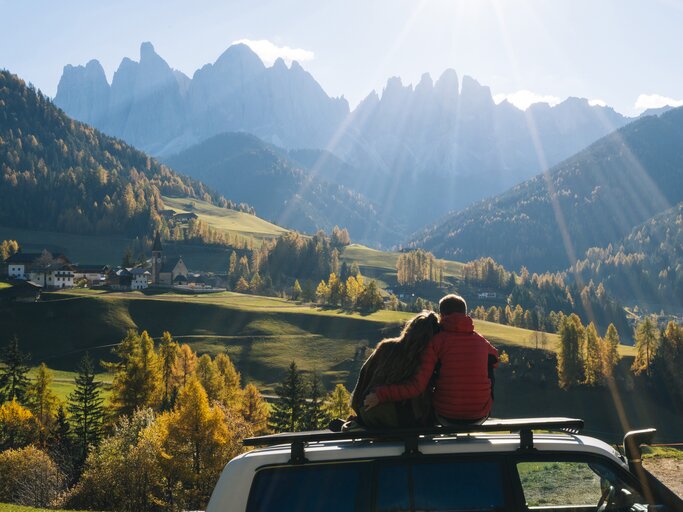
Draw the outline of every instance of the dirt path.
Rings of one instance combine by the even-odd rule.
[[[683,458],[673,458],[656,457],[644,459],[644,466],[664,484],[683,498]]]

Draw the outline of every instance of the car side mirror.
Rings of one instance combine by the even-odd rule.
[[[642,453],[641,446],[644,444],[648,445],[652,443],[653,438],[656,433],[656,429],[652,428],[647,429],[637,430],[628,432],[624,437],[623,442],[623,446],[624,454],[632,470],[634,465],[640,465],[642,461]]]

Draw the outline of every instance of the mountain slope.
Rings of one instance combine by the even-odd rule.
[[[322,229],[329,231],[336,225],[347,227],[353,240],[360,242],[372,241],[385,244],[398,238],[392,224],[382,224],[374,205],[361,195],[345,187],[321,179],[312,171],[304,169],[290,160],[286,151],[265,143],[253,135],[242,133],[225,133],[213,137],[179,154],[167,159],[168,165],[209,185],[219,191],[229,190],[232,197],[253,205],[260,216],[281,225],[309,233]],[[320,176],[325,176],[326,171],[320,171]]]
[[[683,311],[683,202],[650,219],[642,225],[636,227],[623,239],[616,243],[603,248],[591,248],[573,268],[586,282],[592,279],[596,282],[602,282],[607,291],[629,305],[649,306],[651,311]]]
[[[590,247],[607,245],[624,237],[636,226],[658,213],[683,200],[683,109],[678,108],[661,115],[645,117],[603,138],[585,150],[566,160],[543,175],[538,176],[497,197],[482,201],[464,210],[448,216],[445,220],[413,237],[412,244],[424,247],[440,255],[462,260],[472,259],[481,256],[490,256],[510,267],[528,266],[532,270],[550,270],[567,268],[571,262],[571,253],[579,257]]]
[[[163,208],[161,194],[200,198],[227,206],[227,201],[197,182],[179,175],[137,150],[90,127],[69,118],[44,96],[7,71],[0,72],[0,225],[34,229],[55,230],[84,234],[125,234],[130,236],[147,235],[163,223],[157,212]]]

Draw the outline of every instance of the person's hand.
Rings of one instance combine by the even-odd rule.
[[[379,399],[375,392],[371,392],[365,397],[364,404],[365,409],[368,410],[380,404]]]

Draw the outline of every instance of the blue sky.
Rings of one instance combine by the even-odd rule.
[[[3,31],[0,47],[0,67],[9,69],[54,96],[64,64],[83,64],[95,57],[104,65],[109,81],[124,56],[138,59],[140,42],[150,41],[171,66],[188,74],[219,56],[234,41],[249,40],[266,60],[282,55],[298,58],[331,96],[345,95],[353,107],[374,88],[380,93],[389,76],[400,76],[404,83],[416,83],[425,71],[435,79],[447,68],[454,68],[461,78],[465,73],[490,86],[498,100],[510,94],[521,105],[540,98],[555,102],[572,95],[605,102],[626,115],[663,102],[655,96],[683,101],[683,31],[683,0],[460,0],[228,1],[118,1],[110,3],[86,1],[0,1]]]

